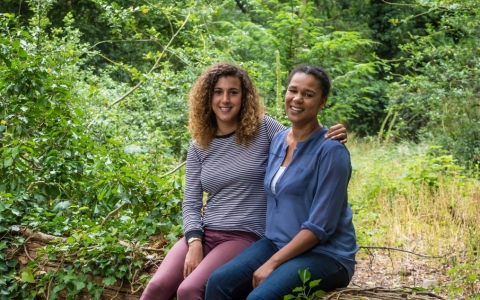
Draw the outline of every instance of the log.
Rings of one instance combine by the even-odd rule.
[[[355,288],[350,288],[337,289],[314,299],[335,300],[399,300],[403,299],[420,300],[445,299],[435,294],[421,290],[417,290],[413,288],[390,289],[385,287]],[[29,261],[35,260],[38,256],[38,249],[42,248],[51,243],[64,242],[65,238],[50,235],[39,232],[35,232],[23,226],[12,226],[11,235],[21,235],[25,238],[25,242],[21,247],[13,247],[2,250],[6,253],[8,259],[15,257],[19,260],[20,269],[25,268]],[[105,287],[100,298],[103,300],[111,299],[120,300],[138,300],[143,290],[134,286],[126,280],[118,280],[112,285]],[[45,256],[39,266],[43,271],[54,270],[58,269],[63,264],[69,262],[63,262],[56,260],[48,260]],[[142,272],[138,274],[137,278],[142,275],[153,275],[157,268],[154,264],[145,263]],[[99,276],[89,275],[90,280],[94,281],[101,287],[103,278]],[[77,295],[81,299],[86,299],[90,298],[89,294],[87,290],[83,290]],[[64,291],[59,294],[59,299],[66,299],[66,292]],[[147,248],[148,251],[162,252],[162,249],[151,248]],[[157,259],[156,262],[160,263],[162,259]]]

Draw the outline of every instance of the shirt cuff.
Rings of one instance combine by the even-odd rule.
[[[196,238],[194,237],[201,238],[203,241],[203,232],[200,230],[194,230],[185,233],[186,242],[188,243],[188,240],[191,238]]]

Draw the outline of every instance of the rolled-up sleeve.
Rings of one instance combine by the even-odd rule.
[[[329,150],[325,155],[320,158],[317,167],[318,178],[308,220],[302,224],[302,229],[309,229],[320,240],[320,244],[326,243],[331,235],[336,231],[342,212],[344,212],[348,201],[347,190],[349,180],[351,173],[350,155],[343,145],[338,145]]]

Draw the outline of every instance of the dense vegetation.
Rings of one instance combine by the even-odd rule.
[[[341,122],[362,141],[348,142],[357,164],[352,182],[352,205],[357,214],[360,244],[374,243],[401,247],[410,241],[386,233],[387,220],[397,219],[399,228],[414,219],[413,228],[430,221],[431,229],[412,231],[411,239],[441,232],[447,239],[426,239],[424,246],[432,252],[465,249],[451,265],[456,281],[445,291],[478,297],[478,225],[480,140],[480,7],[476,0],[405,0],[401,1],[355,0],[253,0],[221,1],[165,0],[156,2],[88,0],[77,1],[37,0],[3,0],[0,7],[0,250],[25,244],[25,240],[16,234],[22,225],[45,233],[68,238],[62,243],[49,245],[44,250],[48,258],[71,262],[54,270],[39,272],[39,260],[30,261],[26,269],[19,270],[19,262],[7,252],[0,251],[0,299],[34,299],[37,295],[55,300],[59,291],[66,290],[70,300],[85,287],[97,299],[104,288],[122,277],[139,290],[149,278],[137,276],[143,265],[141,249],[154,234],[164,237],[167,247],[181,235],[182,167],[171,173],[184,159],[189,140],[186,98],[191,85],[206,66],[218,61],[234,62],[246,68],[254,79],[270,115],[284,122],[282,111],[283,84],[288,70],[302,61],[322,65],[329,71],[334,83],[333,94],[319,118],[326,126]],[[101,285],[87,279],[92,274],[104,278]],[[457,235],[439,229],[458,225]]]

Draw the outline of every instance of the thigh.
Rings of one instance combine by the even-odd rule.
[[[308,281],[305,285],[305,292],[309,293],[317,290],[321,290],[326,292],[337,288],[347,286],[349,282],[348,273],[338,262],[326,255],[309,251],[300,255],[282,264],[253,291],[248,298],[249,300],[258,299],[267,299],[272,300],[277,299],[281,300],[285,295],[292,294],[294,289],[303,285],[298,271],[308,269],[311,275],[310,281],[321,279],[319,284],[310,290]]]
[[[186,244],[185,238],[181,238],[170,250],[154,275],[148,284],[140,299],[143,300],[156,300],[171,299],[175,294],[179,286],[183,280],[183,272],[186,253],[188,252],[188,247]]]
[[[224,241],[210,250],[202,261],[198,266],[181,284],[180,289],[189,288],[187,289],[201,290],[203,295],[207,281],[210,275],[214,270],[228,262],[246,248],[251,245],[251,241],[241,239],[239,240],[234,240]]]
[[[215,270],[209,279],[207,286],[207,291],[205,299],[240,299],[248,294],[252,289],[252,283],[253,273],[271,257],[278,249],[270,240],[263,238],[247,248],[229,262]]]

